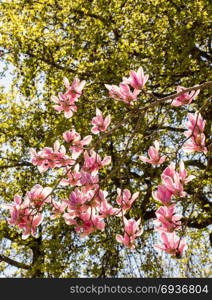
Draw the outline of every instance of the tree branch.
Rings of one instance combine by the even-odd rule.
[[[32,166],[32,164],[28,162],[22,162],[24,163],[19,163],[11,165],[0,165],[0,169],[12,168],[26,166]]]
[[[27,270],[31,268],[32,267],[23,263],[18,262],[12,259],[0,254],[0,261],[3,261],[9,264],[18,268],[27,269]]]
[[[212,224],[212,217],[210,217],[206,219],[200,221],[200,218],[193,218],[189,220],[186,217],[182,219],[182,222],[185,223],[185,222],[187,223],[186,226],[189,227],[198,229],[202,229],[207,227],[208,226]],[[156,218],[155,211],[156,210],[152,210],[150,211],[146,211],[143,216],[143,219],[146,221],[153,218]]]
[[[81,10],[77,9],[72,9],[73,12],[79,14],[81,16],[86,16],[100,20],[102,23],[108,25],[108,20],[101,16],[97,15],[93,13],[86,13]],[[113,21],[112,19],[112,23],[116,23]]]
[[[165,102],[169,100],[172,100],[179,96],[184,94],[185,93],[186,93],[200,89],[200,90],[212,86],[212,81],[208,81],[208,82],[203,83],[199,85],[198,85],[185,89],[182,91],[181,92],[170,95],[157,100],[150,104],[140,109],[138,109],[139,113],[141,111],[144,111],[161,103]],[[151,97],[151,92],[150,95]]]

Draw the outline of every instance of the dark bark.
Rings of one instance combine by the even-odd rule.
[[[23,269],[27,269],[27,270],[31,268],[31,266],[29,265],[23,264],[25,263],[18,262],[12,259],[0,254],[0,261],[3,261],[11,265],[11,266],[15,266],[15,267]]]

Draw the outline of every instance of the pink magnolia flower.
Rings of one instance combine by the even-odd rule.
[[[78,141],[82,140],[81,139],[81,138],[80,134],[75,131],[75,129],[71,130],[73,131],[67,131],[63,133],[63,137],[66,143],[71,143],[73,140],[73,142]]]
[[[16,225],[20,228],[25,230],[24,231],[22,235],[22,240],[28,238],[30,234],[31,235],[35,236],[36,232],[36,227],[38,227],[41,223],[43,219],[43,215],[39,213],[31,208],[30,207],[30,202],[28,198],[26,197],[23,201],[20,196],[16,195],[14,197],[15,204],[5,204],[1,205],[2,207],[10,210],[10,218],[7,222],[12,225]]]
[[[83,171],[82,170],[80,174],[81,174],[80,184],[82,185],[89,186],[91,187],[99,182],[99,178],[97,174],[94,175],[88,172]]]
[[[85,81],[80,82],[79,78],[75,78],[71,86],[67,78],[64,78],[64,83],[66,87],[67,91],[63,94],[59,93],[58,97],[54,96],[51,97],[51,100],[57,104],[53,106],[58,112],[64,111],[65,118],[69,118],[73,116],[73,112],[77,112],[77,107],[75,104],[76,100],[77,101],[81,94],[85,84]]]
[[[182,148],[184,151],[189,153],[194,151],[199,152],[207,153],[207,149],[205,146],[205,136],[203,132],[205,127],[206,121],[202,118],[201,114],[196,112],[195,114],[188,114],[188,122],[186,123],[185,124],[188,130],[189,131],[184,132],[184,134],[188,139],[186,143],[184,144]]]
[[[184,188],[182,183],[181,182],[180,177],[178,173],[177,173],[173,176],[175,177],[171,177],[163,175],[162,180],[162,181],[165,186],[174,196],[179,197],[184,197],[186,194],[183,189]]]
[[[97,134],[101,131],[106,131],[106,130],[109,125],[111,121],[111,116],[109,115],[104,119],[101,111],[97,108],[96,109],[96,117],[93,118],[91,124],[94,125],[91,130],[93,134]]]
[[[99,211],[102,217],[105,218],[112,216],[117,215],[120,210],[116,208],[115,208],[107,202],[106,197],[108,193],[105,191],[99,190],[99,195],[101,203],[100,209]]]
[[[71,165],[75,164],[75,160],[70,158],[70,157],[66,155],[66,150],[64,146],[62,145],[60,145],[59,141],[56,141],[53,146],[53,151],[50,147],[50,151],[49,153],[49,148],[44,148],[43,151],[44,155],[46,155],[48,159],[54,162],[54,167],[58,167]]]
[[[121,243],[125,246],[131,249],[135,249],[135,239],[142,234],[143,231],[144,230],[139,228],[140,223],[140,219],[137,221],[133,220],[135,219],[131,219],[127,220],[125,217],[124,220],[124,236],[123,236],[119,234],[116,235],[116,240],[120,243]]]
[[[86,201],[90,200],[87,194],[83,193],[84,192],[77,188],[75,188],[74,191],[71,192],[69,198],[69,200],[67,201],[64,200],[67,204],[70,209],[73,210],[78,210],[80,212],[85,210],[89,207],[86,205]]]
[[[164,156],[161,157],[159,154],[159,142],[157,141],[154,142],[155,147],[151,146],[150,147],[148,151],[148,152],[150,159],[146,158],[148,157],[141,156],[139,157],[142,161],[150,163],[154,165],[158,165],[163,163],[165,161],[166,157]]]
[[[127,84],[120,83],[119,86],[119,87],[115,85],[111,85],[105,84],[106,88],[109,90],[109,95],[113,98],[124,102],[127,104],[131,105],[133,100],[134,101],[138,99],[137,98],[138,94],[142,91],[136,89],[132,92]]]
[[[45,171],[50,168],[58,168],[62,166],[74,165],[75,161],[75,160],[66,155],[66,150],[64,146],[60,146],[59,140],[54,143],[53,149],[48,147],[45,147],[42,151],[36,152],[35,149],[30,149],[32,164],[38,166],[38,168],[41,173]]]
[[[118,215],[119,209],[115,208],[111,205],[110,205],[106,200],[101,203],[100,213],[103,218],[105,218],[116,215],[117,213]]]
[[[43,217],[41,214],[37,214],[37,215],[29,217],[28,222],[25,223],[27,224],[20,224],[20,226],[19,227],[24,229],[24,231],[22,235],[22,239],[26,239],[31,235],[35,237],[36,235],[37,227],[42,223]]]
[[[81,184],[80,180],[81,178],[81,174],[79,170],[79,164],[76,164],[73,171],[68,171],[67,175],[68,179],[63,178],[60,182],[61,185],[65,186],[69,185],[74,186],[80,186]]]
[[[130,248],[131,249],[135,249],[135,243],[134,245],[135,239],[133,236],[130,236],[126,233],[125,232],[123,236],[119,234],[116,235],[116,238],[117,242],[121,243],[122,244],[126,247]]]
[[[163,176],[168,176],[172,178],[175,176],[176,172],[176,166],[174,162],[171,162],[169,166],[166,168],[165,169],[162,174],[161,176],[163,179]]]
[[[27,197],[29,200],[31,205],[36,206],[34,207],[40,206],[47,202],[51,202],[51,197],[50,195],[52,191],[52,188],[48,187],[43,188],[41,185],[37,184],[28,192],[27,193]]]
[[[127,220],[124,216],[124,231],[130,236],[134,236],[135,238],[141,235],[143,231],[144,230],[139,228],[141,220],[136,221],[133,219],[131,219]]]
[[[16,225],[25,224],[26,222],[26,217],[30,215],[31,211],[29,208],[29,199],[27,198],[26,197],[23,201],[22,199],[19,195],[15,195],[14,198],[14,204],[1,204],[1,207],[7,209],[9,209],[10,213],[10,218],[8,221],[8,223],[12,225]]]
[[[111,157],[109,156],[104,157],[104,158],[102,161],[101,158],[94,150],[90,150],[88,153],[88,151],[84,151],[84,161],[83,170],[90,172],[94,175],[98,172],[99,169],[104,167],[105,166],[109,165],[111,162]]]
[[[173,106],[181,106],[186,104],[190,104],[195,97],[199,94],[200,90],[195,90],[197,91],[193,90],[195,91],[187,92],[186,93],[179,95],[181,96],[176,97],[171,104]],[[178,86],[177,89],[177,93],[181,92],[187,88],[181,87],[183,86]]]
[[[97,191],[96,195],[98,198],[100,203],[106,201],[107,201],[106,198],[108,194],[108,192],[106,191],[104,191],[100,189],[98,189],[98,193]]]
[[[118,196],[116,200],[116,202],[121,206],[123,214],[127,213],[125,212],[130,209],[134,201],[138,198],[139,192],[137,192],[132,195],[131,196],[131,192],[127,189],[122,190],[118,188],[117,191]],[[119,216],[122,214],[117,215]]]
[[[171,204],[171,200],[173,193],[168,189],[167,188],[164,184],[162,184],[158,186],[158,190],[157,191],[153,191],[152,194],[153,198],[158,201],[162,202],[164,205],[169,206]]]
[[[202,132],[202,134],[199,134],[194,137],[194,136],[187,140],[189,141],[185,142],[182,148],[184,152],[190,153],[193,152],[202,152],[206,154],[207,154],[208,151],[206,146],[205,145],[205,136]],[[188,131],[188,133],[190,137],[190,133]]]
[[[163,185],[168,190],[175,196],[184,197],[186,194],[183,189],[184,188],[183,185],[187,183],[193,179],[195,177],[193,176],[188,176],[187,178],[187,172],[185,169],[185,167],[183,161],[181,161],[180,164],[179,173],[176,171],[175,164],[172,162],[163,172],[161,176]]]
[[[80,216],[80,219],[84,222],[75,227],[76,232],[80,233],[80,237],[84,237],[96,231],[96,230],[100,230],[103,231],[105,227],[105,224],[102,217],[95,214],[92,210],[88,210],[88,211]]]
[[[70,86],[69,80],[65,77],[64,78],[64,83],[67,90],[65,94],[66,97],[71,97],[69,98],[73,97],[73,95],[77,97],[78,99],[82,93],[82,91],[86,83],[86,81],[84,81],[84,80],[80,82],[80,80],[76,77],[75,77],[73,82]]]
[[[180,218],[181,220],[182,216],[180,215],[175,215],[175,205],[174,205],[167,206],[163,206],[158,209],[155,214],[156,214],[157,219],[154,222],[155,226],[156,226],[155,230],[167,232],[172,232],[179,229],[181,226]]]
[[[181,180],[181,178],[179,174],[175,169],[175,164],[171,162],[170,166],[165,169],[161,176],[163,184],[173,195],[182,197],[186,195],[186,192],[183,191],[183,184]]]
[[[86,185],[81,188],[82,192],[87,196],[87,201],[86,203],[89,207],[98,208],[100,207],[100,201],[101,203],[100,196],[100,192],[99,185],[97,184],[89,184],[91,185]]]
[[[179,173],[180,181],[183,183],[181,184],[185,184],[189,182],[195,178],[195,176],[191,175],[187,177],[187,172],[185,168],[184,162],[181,159],[179,166]]]
[[[36,150],[32,148],[30,150],[31,157],[31,161],[33,165],[38,166],[38,169],[41,173],[45,171],[49,168],[49,164],[48,160],[44,154],[43,155],[43,151],[36,152]]]
[[[185,124],[185,125],[190,133],[191,134],[192,132],[194,136],[198,135],[202,133],[204,133],[203,132],[205,128],[206,121],[204,120],[203,119],[200,113],[197,112],[194,114],[189,113],[187,116],[188,117],[188,121]],[[187,132],[186,137],[188,134]]]
[[[69,149],[72,151],[72,157],[73,159],[77,159],[82,152],[83,152],[84,146],[89,145],[92,139],[92,136],[90,135],[87,136],[82,139],[81,140],[81,135],[75,131],[75,129],[71,130],[73,131],[67,131],[63,133],[63,137],[64,139],[67,143],[71,143],[71,145]]]
[[[172,233],[168,233],[162,232],[161,234],[161,238],[163,242],[163,244],[161,245],[155,245],[154,248],[164,251],[169,254],[171,254],[177,258],[181,258],[184,250],[187,248],[186,242],[182,239],[180,240],[179,238],[177,241],[177,238],[174,232]]]
[[[92,137],[93,136],[89,135],[85,137],[81,140],[81,136],[79,140],[78,138],[72,141],[72,146],[71,144],[70,149],[72,152],[72,157],[73,159],[77,159],[83,151],[84,150],[84,146],[89,145],[92,139]]]
[[[52,211],[53,215],[52,214],[50,218],[53,219],[55,219],[61,216],[62,212],[63,214],[67,206],[67,203],[64,201],[60,202],[52,201],[52,205],[53,205]]]
[[[137,72],[136,72],[133,70],[130,71],[130,77],[128,78],[124,77],[123,79],[123,83],[126,84],[130,84],[134,89],[141,90],[143,88],[149,77],[149,75],[144,75],[143,68],[141,67],[139,67]]]
[[[73,112],[77,112],[77,106],[75,105],[76,97],[72,98],[68,98],[63,94],[59,93],[58,97],[54,96],[51,96],[51,100],[57,104],[53,106],[55,110],[59,112],[64,111],[64,114],[65,118],[70,118],[73,116]]]
[[[67,213],[66,211],[63,215],[64,220],[67,225],[77,225],[77,218],[79,218],[80,214],[80,212],[71,210],[72,209],[67,208]]]
[[[99,188],[98,186],[92,185],[93,186],[88,188],[86,187],[82,187],[81,189],[77,188],[76,188],[70,193],[69,200],[64,200],[67,204],[68,205],[68,209],[74,211],[81,213],[86,211],[90,207],[96,207],[100,205],[98,196],[97,198],[96,195]]]

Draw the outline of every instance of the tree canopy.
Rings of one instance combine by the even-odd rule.
[[[93,136],[92,144],[101,157],[111,156],[111,164],[100,171],[101,189],[108,191],[108,198],[111,204],[115,203],[118,189],[128,189],[132,193],[139,192],[139,196],[127,214],[128,218],[140,218],[144,231],[137,239],[137,246],[135,250],[127,249],[116,241],[115,235],[121,232],[122,226],[117,217],[108,219],[105,231],[99,231],[81,239],[72,226],[66,224],[62,217],[51,221],[47,211],[45,220],[39,228],[39,238],[31,237],[22,241],[20,230],[13,226],[9,226],[6,220],[8,212],[1,209],[0,229],[1,247],[0,259],[1,263],[1,276],[34,277],[173,277],[206,277],[210,275],[209,260],[211,235],[210,230],[211,220],[211,160],[210,119],[212,114],[211,99],[211,84],[204,86],[210,79],[212,55],[211,46],[211,29],[209,19],[210,0],[193,0],[189,1],[177,0],[148,0],[144,1],[132,0],[55,0],[35,1],[31,0],[9,1],[0,1],[1,26],[0,31],[0,53],[1,78],[5,78],[13,67],[11,87],[7,91],[1,86],[0,109],[0,143],[1,147],[0,162],[0,203],[12,203],[15,193],[23,196],[36,184],[53,187],[57,179],[53,170],[40,173],[36,166],[31,163],[30,148],[40,150],[45,147],[51,147],[56,140],[63,141],[62,136],[64,132],[73,128],[83,137],[91,134],[91,121],[96,113],[96,108],[100,109],[105,116],[111,114],[111,124],[107,133],[100,138],[97,134]],[[178,164],[182,158],[189,173],[196,177],[186,185],[187,196],[179,201],[179,208],[183,214],[188,248],[185,255],[180,259],[173,259],[168,256],[160,256],[153,247],[159,237],[153,229],[153,221],[159,204],[151,195],[160,183],[163,170],[172,162]],[[149,74],[149,79],[135,106],[129,108],[124,102],[113,100],[104,84],[117,85],[122,81],[122,77],[128,77],[130,70],[136,70],[142,65],[145,74]],[[85,80],[86,84],[77,106],[78,111],[70,118],[65,118],[53,108],[51,96],[65,91],[62,78],[67,77],[71,83],[76,76],[81,80]],[[185,123],[188,113],[194,114],[198,110],[206,122],[205,130],[207,153],[199,153],[183,154],[179,147],[185,140]],[[152,103],[176,93],[176,86],[191,87],[203,84],[204,88],[190,105],[176,107],[165,101],[152,105]],[[156,139],[160,142],[160,152],[168,158],[161,166],[153,166],[140,160],[138,156],[145,155]],[[56,199],[67,198],[73,188],[69,186],[65,188],[58,187]]]

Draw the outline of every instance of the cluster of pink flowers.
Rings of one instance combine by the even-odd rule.
[[[66,150],[64,146],[60,145],[59,141],[56,141],[53,146],[53,148],[47,147],[46,147],[42,150],[38,152],[37,153],[35,149],[30,149],[32,164],[36,166],[38,166],[39,171],[42,172],[46,171],[50,168],[55,168],[64,167],[69,165],[73,165],[75,162],[75,160],[67,155],[66,154]]]
[[[69,144],[70,144],[70,148],[69,149],[72,153],[72,159],[77,159],[83,151],[84,150],[84,146],[86,146],[90,144],[92,140],[92,136],[90,135],[87,136],[82,139],[81,140],[81,135],[73,129],[74,130],[64,132],[63,135],[64,141]]]
[[[166,159],[166,157],[164,156],[160,156],[159,151],[159,142],[157,141],[154,142],[155,147],[151,146],[150,147],[148,151],[148,156],[149,154],[150,159],[146,157],[142,156],[138,157],[144,162],[147,162],[153,165],[158,165],[163,163]]]
[[[1,206],[6,209],[9,209],[10,213],[10,218],[7,222],[12,225],[16,225],[20,228],[24,230],[22,237],[24,239],[28,238],[30,235],[35,236],[37,228],[41,223],[43,219],[42,210],[45,203],[51,202],[51,197],[50,195],[53,190],[49,187],[43,187],[37,184],[29,191],[23,200],[19,195],[14,195],[14,204],[2,204]]]
[[[106,199],[107,193],[101,190],[99,184],[99,178],[98,173],[101,168],[110,164],[111,158],[108,156],[103,159],[93,150],[83,152],[83,158],[84,158],[81,169],[78,163],[73,170],[69,170],[67,173],[67,179],[63,178],[60,183],[62,185],[74,187],[74,190],[70,193],[68,201],[67,199],[61,201],[67,205],[63,205],[64,211],[63,217],[68,225],[74,225],[76,232],[80,233],[83,237],[97,230],[103,230],[105,226],[104,218],[115,214],[116,210],[109,205]]]
[[[200,90],[198,90],[194,91],[196,90],[193,91],[184,93],[175,98],[171,104],[173,106],[180,106],[188,104],[190,104],[195,97],[199,94]],[[187,88],[181,87],[183,86],[178,86],[176,90],[177,90],[177,93],[179,93],[186,89]]]
[[[124,229],[124,234],[123,236],[119,234],[116,235],[116,239],[118,242],[131,249],[135,249],[135,239],[142,234],[143,230],[139,226],[141,221],[140,219],[137,221],[131,218],[132,219],[127,220],[127,218],[123,216],[126,214],[126,213],[131,207],[134,202],[138,197],[139,196],[139,192],[137,192],[133,194],[127,189],[122,190],[118,188],[117,191],[118,197],[117,195],[116,201],[120,208],[117,213],[117,216],[121,217],[123,221]]]
[[[155,226],[155,230],[161,232],[161,238],[163,242],[163,245],[155,245],[155,248],[165,251],[167,253],[177,257],[181,257],[183,251],[186,247],[186,242],[182,239],[177,239],[175,232],[176,231],[181,228],[181,223],[180,219],[183,217],[180,215],[176,215],[175,208],[175,204],[170,203],[174,197],[183,197],[187,194],[183,189],[185,184],[192,180],[195,176],[187,176],[187,172],[184,165],[183,161],[180,161],[179,172],[176,171],[175,164],[171,163],[163,172],[161,176],[162,180],[162,184],[158,186],[158,190],[152,193],[154,199],[161,202],[163,205],[156,212],[156,216],[157,218],[154,222]]]
[[[81,237],[87,235],[98,229],[103,230],[105,226],[104,218],[120,213],[120,209],[112,207],[106,200],[107,192],[100,189],[99,182],[99,177],[98,173],[100,169],[110,164],[112,158],[108,155],[103,159],[92,149],[87,151],[85,147],[91,144],[92,136],[88,135],[82,139],[80,134],[73,129],[63,133],[63,138],[67,145],[66,147],[62,145],[57,141],[54,143],[53,148],[46,147],[37,153],[35,149],[30,150],[31,154],[32,164],[37,166],[41,173],[49,169],[63,167],[66,172],[66,176],[59,181],[62,186],[69,186],[73,188],[68,198],[61,201],[51,201],[52,211],[51,220],[63,215],[66,223],[70,225],[74,225],[77,232],[81,233]],[[70,117],[75,106],[74,103],[80,96],[85,83],[75,79],[71,86],[66,78],[64,80],[67,90],[65,94],[59,94],[59,97],[62,102],[60,103],[53,97],[56,102],[61,105],[55,110],[65,110],[65,117]],[[110,123],[110,115],[104,119],[101,111],[97,107],[96,112],[96,117],[93,118],[91,123],[93,126],[92,131],[93,135],[106,130]],[[30,220],[32,220],[32,229],[29,233],[35,234],[35,223],[37,227],[42,222],[42,217],[39,222],[34,223],[34,218],[37,222],[37,215],[32,217],[32,213],[24,203],[20,209],[25,212],[27,221],[30,213]],[[27,193],[27,199],[35,199],[36,207],[41,214],[42,208],[41,202],[38,203],[37,196],[34,196],[34,190]],[[83,162],[79,163],[76,161],[82,153],[83,155]],[[67,147],[70,154],[67,156]]]
[[[195,114],[188,113],[188,122],[186,122],[185,126],[187,127],[187,131],[184,133],[187,138],[189,138],[182,148],[184,151],[189,153],[194,151],[199,152],[207,153],[207,149],[205,146],[205,136],[203,132],[205,127],[206,121],[202,118],[201,114],[196,112]]]
[[[77,112],[77,107],[75,103],[81,95],[86,82],[85,81],[81,81],[77,78],[76,77],[71,85],[70,84],[68,78],[64,78],[64,83],[67,90],[64,94],[60,93],[59,93],[58,97],[54,96],[51,97],[51,100],[57,104],[53,106],[58,112],[64,111],[64,114],[65,118],[70,118],[73,116],[73,112]]]
[[[89,151],[84,149],[84,146],[90,144],[92,137],[88,136],[82,139],[79,133],[77,133],[74,129],[71,131],[67,131],[63,133],[63,138],[68,145],[72,156],[67,158],[64,146],[60,146],[58,142],[55,144],[53,149],[49,148],[45,148],[37,154],[33,148],[31,151],[33,164],[38,166],[39,170],[43,171],[49,168],[61,167],[66,167],[66,176],[59,183],[64,186],[69,186],[75,189],[70,194],[68,200],[64,199],[61,201],[52,201],[52,214],[51,218],[54,219],[62,214],[67,224],[75,226],[76,232],[81,233],[81,237],[87,235],[98,229],[103,230],[105,226],[104,218],[115,214],[117,211],[110,206],[105,198],[106,193],[101,190],[99,186],[99,180],[98,173],[100,169],[110,164],[111,160],[111,156],[106,156],[103,160],[93,149]],[[82,152],[83,154],[83,160],[81,169],[79,163],[76,163],[76,160]]]
[[[130,105],[134,102],[133,101],[137,100],[137,97],[143,88],[147,81],[149,77],[148,75],[144,75],[143,68],[139,67],[138,71],[136,72],[132,70],[131,69],[129,78],[123,77],[123,81],[118,85],[120,86],[104,84],[109,91],[109,95],[113,98],[117,100],[122,101],[129,105]],[[133,92],[130,88],[130,87],[134,89]]]
[[[183,161],[181,161],[180,164],[179,168],[179,172],[177,172],[175,167],[175,163],[172,162],[163,172],[161,176],[162,182],[163,183],[158,186],[158,190],[153,192],[152,194],[154,199],[160,202],[165,206],[169,206],[173,197],[182,197],[186,196],[186,192],[184,190],[184,184],[185,184],[192,180],[195,177],[192,175],[187,177],[187,172],[184,165]]]
[[[51,220],[62,216],[68,225],[73,225],[76,231],[82,238],[98,230],[104,231],[106,224],[105,219],[112,216],[119,217],[123,222],[123,235],[116,234],[116,241],[131,249],[135,249],[135,240],[142,234],[143,230],[140,226],[141,220],[127,219],[126,216],[139,194],[138,192],[133,194],[127,189],[117,189],[116,203],[117,207],[113,207],[107,200],[108,193],[100,188],[100,180],[99,171],[111,163],[111,156],[106,156],[102,159],[99,154],[91,148],[86,147],[92,142],[92,136],[88,135],[84,138],[73,128],[63,133],[63,139],[66,145],[61,145],[59,141],[55,142],[52,148],[46,147],[37,153],[35,149],[30,150],[32,164],[38,167],[40,172],[55,168],[64,168],[65,174],[63,178],[58,181],[61,186],[68,186],[71,190],[67,198],[55,201],[51,197],[53,188],[36,185],[25,195],[24,199],[15,194],[14,204],[5,204],[1,206],[10,210],[9,224],[15,225],[24,230],[22,235],[24,239],[31,235],[35,236],[37,228],[43,220],[43,210],[47,202],[51,209]],[[164,170],[161,176],[162,181],[157,190],[152,193],[153,198],[163,204],[156,210],[155,230],[161,233],[162,245],[155,245],[155,248],[177,257],[181,257],[187,243],[182,239],[177,237],[175,232],[181,228],[182,215],[177,215],[175,202],[180,197],[185,197],[184,185],[195,177],[188,175],[182,160],[179,165],[179,172],[173,162]],[[144,88],[149,76],[144,74],[142,66],[136,72],[131,69],[129,78],[124,77],[119,86],[105,84],[110,96],[131,106]],[[58,97],[52,95],[51,99],[57,104],[53,107],[58,111],[64,111],[65,118],[70,118],[77,109],[76,103],[81,95],[86,82],[75,78],[71,86],[67,78],[63,78],[66,89],[65,94],[59,93]],[[204,129],[206,124],[199,112],[194,114],[188,114],[187,130],[184,135],[188,138],[182,149],[186,152],[198,151],[206,153]],[[91,132],[98,135],[102,132],[106,131],[111,121],[111,115],[104,117],[100,109],[96,108],[96,116],[91,119]],[[159,152],[159,142],[155,141],[153,146],[148,149],[148,157],[142,156],[138,157],[143,161],[155,165],[160,165],[166,160],[166,156],[161,156]],[[199,90],[183,93],[172,101],[172,106],[178,106],[189,104],[199,94]],[[177,93],[185,91],[185,87],[177,86]]]
[[[71,192],[68,200],[62,200],[63,206],[63,210],[61,210],[61,205],[56,211],[57,215],[62,212],[66,224],[70,225],[74,225],[76,231],[82,237],[86,236],[98,230],[104,230],[105,226],[104,219],[113,216],[122,216],[121,212],[123,207],[122,202],[120,205],[120,196],[122,190],[118,189],[118,195],[116,201],[119,206],[117,209],[107,202],[107,192],[100,189],[98,176],[97,175],[98,170],[95,162],[91,164],[86,162],[86,156],[84,156],[85,161],[80,172],[78,171],[78,181],[72,184],[76,185],[75,189]],[[131,199],[131,194],[129,190],[124,190],[123,195],[127,194],[127,198],[125,197],[125,205],[127,205],[127,209],[125,209],[124,213],[129,209],[136,198],[137,193],[133,194]],[[86,166],[96,165],[94,169],[89,167],[89,172]],[[103,159],[107,165],[110,163],[109,159]],[[104,166],[98,164],[98,169]],[[131,248],[133,245],[133,241],[131,241],[130,246]],[[67,177],[72,177],[70,172]],[[84,172],[88,175],[84,178]],[[62,180],[61,184],[64,184],[64,180]],[[70,184],[70,180],[68,179],[68,180]],[[134,240],[136,236],[135,234]]]

